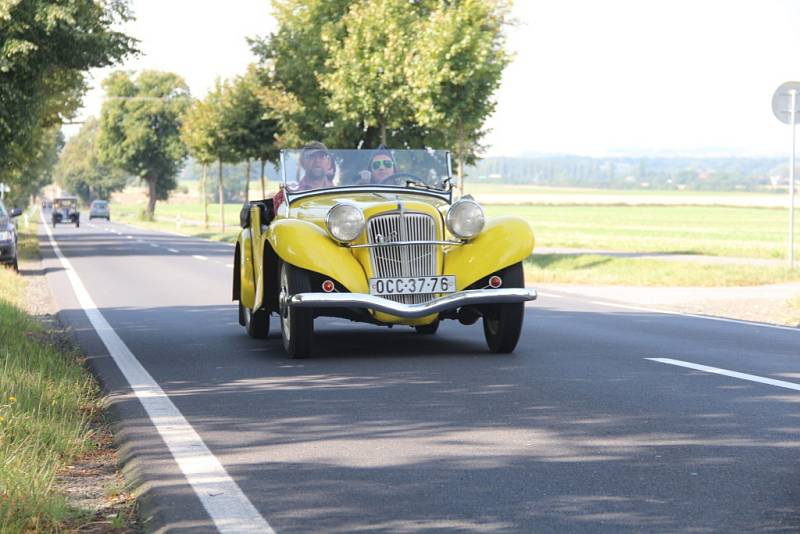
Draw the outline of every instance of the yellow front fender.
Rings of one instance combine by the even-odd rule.
[[[238,250],[238,265],[234,265],[234,269],[239,269],[239,295],[235,297],[238,298],[243,306],[251,309],[255,309],[255,284],[254,267],[252,249],[252,234],[250,229],[244,229],[239,236],[237,244]]]
[[[266,238],[274,251],[281,260],[295,266],[328,276],[344,285],[351,293],[369,293],[367,277],[361,265],[355,258],[350,250],[335,243],[322,228],[308,221],[293,219],[282,219],[272,223],[265,232]]]
[[[444,262],[444,274],[456,276],[457,290],[462,290],[484,277],[494,272],[526,259],[532,253],[535,243],[534,235],[528,223],[522,218],[511,216],[503,216],[489,219],[483,231],[473,240],[463,245],[454,247],[446,252]]]

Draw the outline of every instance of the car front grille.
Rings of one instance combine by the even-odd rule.
[[[430,244],[389,245],[370,248],[370,259],[374,277],[381,278],[438,276],[436,245]],[[391,243],[397,241],[437,241],[436,223],[431,216],[419,213],[406,213],[402,211],[372,217],[367,224],[369,244]],[[385,296],[388,300],[408,304],[425,303],[433,298],[429,293],[421,295],[399,295]]]

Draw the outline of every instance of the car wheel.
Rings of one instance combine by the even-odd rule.
[[[414,327],[417,333],[423,335],[432,335],[436,333],[438,329],[440,322],[437,318],[435,321],[429,324],[425,325],[419,325]]]
[[[75,224],[77,229],[78,228],[80,227],[80,222],[78,221],[77,220]]]
[[[284,348],[290,358],[303,358],[309,355],[311,351],[313,338],[313,308],[290,308],[285,304],[289,296],[310,291],[310,282],[307,272],[283,261],[281,265],[280,282],[280,297],[279,295],[282,339]]]
[[[262,309],[255,312],[244,306],[239,302],[239,308],[240,318],[242,319],[248,335],[253,338],[259,339],[263,339],[267,337],[269,333],[270,321],[269,313]]]
[[[490,350],[495,353],[509,353],[513,351],[517,344],[521,333],[524,316],[524,303],[512,303],[487,306],[483,308],[483,327],[486,341]],[[503,287],[512,288],[519,288],[524,287],[524,275],[522,264],[518,263],[506,269],[503,275]]]
[[[19,259],[15,257],[13,261],[12,266],[13,270],[18,273],[19,271],[18,260]]]

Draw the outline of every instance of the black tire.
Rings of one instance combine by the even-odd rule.
[[[290,358],[304,358],[310,354],[313,344],[313,328],[314,312],[312,308],[295,308],[283,307],[280,311],[282,340],[285,351]],[[289,296],[301,293],[311,292],[311,287],[308,272],[282,261],[280,271],[280,291],[279,302],[283,303]]]
[[[79,228],[80,227],[80,223],[81,222],[77,221],[75,223],[76,228]]]
[[[524,317],[524,303],[509,303],[483,307],[483,327],[486,341],[491,352],[498,353],[509,353],[513,351],[519,341]],[[518,263],[505,269],[502,276],[504,288],[519,288],[524,287],[524,274],[522,264]]]
[[[256,339],[263,339],[267,337],[269,333],[270,323],[269,313],[262,309],[255,312],[242,305],[240,300],[239,309],[240,317],[249,336]]]
[[[19,273],[18,258],[15,257],[12,264],[12,267],[15,272]]]
[[[435,321],[427,325],[419,325],[414,327],[417,333],[423,335],[432,335],[436,333],[438,329],[440,322],[438,318]]]

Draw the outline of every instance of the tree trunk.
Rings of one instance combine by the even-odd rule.
[[[208,229],[209,225],[208,204],[207,188],[208,170],[208,164],[204,162],[203,166],[202,189],[202,193],[204,209],[204,228]]]
[[[249,189],[250,181],[251,163],[251,159],[247,157],[246,164],[246,170],[245,189],[244,194],[245,202],[249,202]]]
[[[380,128],[380,134],[381,144],[385,146],[387,145],[386,130],[386,126],[385,122],[381,121]]]
[[[145,179],[148,185],[148,201],[146,211],[146,219],[149,221],[153,221],[156,202],[157,198],[156,187],[156,177],[146,177]]]
[[[458,173],[457,173],[460,192],[462,197],[464,193],[464,174],[463,174],[465,155],[465,143],[463,122],[459,121],[458,142],[458,152],[457,156],[458,164]]]
[[[219,193],[220,213],[222,229],[223,234],[225,231],[224,206],[224,196],[223,173],[223,164],[221,160],[219,162],[219,176],[218,174],[219,182]]]
[[[265,169],[266,160],[261,160],[260,163],[260,178],[262,194],[262,199],[266,198],[264,173]]]

